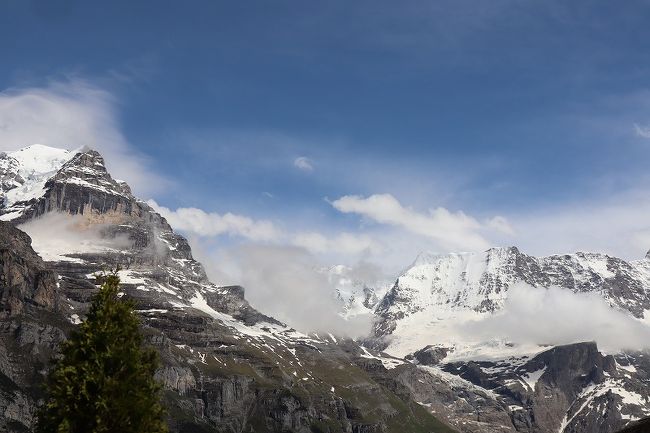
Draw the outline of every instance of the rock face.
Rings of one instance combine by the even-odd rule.
[[[627,427],[619,431],[618,433],[645,433],[650,431],[650,418],[646,418],[644,419],[633,423]]]
[[[646,403],[650,400],[650,390],[647,385],[648,365],[643,354],[602,355],[594,343],[577,343],[572,345],[558,346],[531,357],[525,356],[496,361],[468,361],[439,364],[433,367],[421,365],[417,368],[398,367],[389,373],[410,389],[412,396],[462,432],[522,432],[549,433],[561,432],[582,433],[601,432],[614,433],[629,422],[647,415],[649,411]]]
[[[31,248],[31,239],[24,233],[16,229],[9,223],[0,220],[0,318],[16,316],[25,310],[26,304],[42,307],[53,311],[58,304],[57,289],[57,282],[55,274],[47,268],[41,259]]]
[[[0,350],[0,431],[25,431],[31,427],[46,364],[68,332],[82,319],[97,288],[95,276],[103,269],[119,265],[123,296],[136,300],[147,342],[158,349],[163,364],[156,376],[163,384],[172,432],[267,432],[272,431],[315,432],[449,432],[453,431],[411,400],[409,392],[398,394],[363,368],[365,362],[337,343],[298,332],[252,308],[244,298],[244,290],[239,286],[219,287],[208,280],[202,266],[193,259],[189,245],[153,208],[133,196],[127,185],[110,177],[99,154],[88,149],[73,154],[40,146],[0,156],[0,185],[3,205],[0,209],[2,235],[0,241],[3,344]],[[15,227],[34,233],[34,249],[48,260],[44,263],[30,247],[29,237]],[[44,242],[42,232],[56,241]],[[345,343],[354,347],[361,350],[355,342]]]
[[[32,240],[27,235],[6,222],[0,222],[0,421],[0,431],[28,431],[32,424],[36,406],[36,401],[40,396],[41,371],[45,369],[70,326],[60,313],[59,308],[61,301],[58,289],[56,276],[43,262],[30,246]]]

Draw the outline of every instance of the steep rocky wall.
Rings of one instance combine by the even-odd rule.
[[[50,270],[30,246],[31,240],[26,234],[18,230],[10,224],[0,221],[0,305],[2,309],[0,316],[0,431],[15,432],[27,431],[32,425],[37,401],[42,392],[41,387],[44,378],[43,374],[71,325],[59,312],[63,302],[59,293],[56,274]]]

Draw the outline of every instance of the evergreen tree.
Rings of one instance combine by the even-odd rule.
[[[100,291],[94,298],[87,318],[62,347],[62,358],[55,366],[48,379],[47,388],[48,397],[39,415],[36,433],[160,433],[167,432],[163,409],[160,403],[160,387],[152,378],[158,365],[157,353],[151,348],[142,348],[143,338],[139,330],[139,321],[132,302],[118,299],[119,279],[114,273],[105,277]]]

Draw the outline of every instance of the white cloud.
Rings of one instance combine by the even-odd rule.
[[[294,166],[303,171],[313,171],[314,169],[312,160],[304,156],[300,156],[295,159],[293,163]]]
[[[444,208],[440,207],[431,210],[427,213],[420,213],[405,207],[394,197],[389,194],[376,194],[366,198],[359,196],[344,196],[332,202],[332,206],[344,213],[355,213],[371,219],[377,222],[400,227],[418,235],[425,236],[432,239],[444,249],[455,250],[480,250],[490,247],[490,242],[478,232],[485,227],[475,219],[462,212],[453,213]]]
[[[295,235],[292,240],[293,245],[303,247],[308,251],[315,254],[324,253],[336,253],[339,255],[353,255],[372,254],[380,253],[383,249],[379,243],[371,237],[367,235],[360,235],[344,232],[331,237],[327,237],[320,233],[316,232],[303,232]]]
[[[650,126],[646,126],[637,124],[635,122],[634,126],[636,134],[641,137],[650,139]]]
[[[115,177],[125,180],[132,186],[135,192],[150,193],[164,187],[168,182],[148,169],[147,161],[133,149],[121,132],[115,109],[117,102],[113,95],[83,80],[72,80],[65,82],[53,83],[46,87],[38,88],[16,88],[8,89],[0,93],[0,150],[8,151],[15,150],[34,144],[39,144],[72,150],[85,146],[98,150],[106,159],[108,168]]]
[[[229,212],[224,214],[209,213],[197,208],[180,208],[173,210],[159,205],[153,199],[146,202],[165,218],[173,228],[194,235],[209,237],[213,237],[225,234],[237,236],[256,241],[271,241],[279,238],[281,233],[271,222],[264,220],[254,220],[245,216],[233,214]]]
[[[597,341],[600,347],[606,350],[637,349],[648,346],[650,341],[650,327],[634,318],[627,313],[613,309],[597,293],[574,293],[568,290],[559,288],[535,288],[522,283],[510,288],[503,310],[485,319],[459,325],[458,330],[467,337],[485,339],[502,338],[516,343],[551,344],[555,345],[573,343],[583,341]]]
[[[514,229],[510,223],[505,217],[501,216],[496,216],[487,220],[485,224],[488,227],[496,231],[497,232],[511,236],[513,236],[516,234]]]

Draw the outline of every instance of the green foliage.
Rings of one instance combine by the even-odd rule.
[[[47,385],[48,398],[39,415],[36,433],[160,433],[167,432],[163,409],[160,403],[160,385],[154,381],[153,376],[158,366],[157,354],[152,348],[142,348],[143,340],[139,330],[139,321],[130,302],[121,301],[118,297],[119,279],[115,274],[104,276],[101,289],[94,299],[88,317],[62,348],[62,358],[55,366],[49,377]]]

